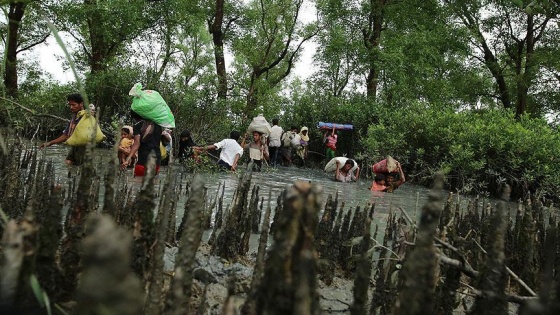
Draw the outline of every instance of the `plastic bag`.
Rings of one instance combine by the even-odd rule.
[[[256,117],[254,117],[248,128],[248,132],[251,133],[255,131],[256,131],[267,136],[270,135],[271,130],[271,126],[270,125],[261,113]]]
[[[348,159],[349,158],[343,157],[334,157],[336,158],[332,158],[327,164],[324,169],[324,172],[328,172],[328,173],[337,171],[336,170],[336,161],[339,161],[340,163],[339,169],[340,168],[342,168]],[[358,164],[355,160],[354,162],[354,166],[351,169],[352,172],[358,168]]]
[[[174,116],[162,96],[157,91],[151,90],[142,90],[142,86],[140,83],[136,83],[130,91],[129,95],[133,96],[133,99],[131,107],[137,114],[144,118],[152,121],[165,128],[175,128],[175,121]]]
[[[93,140],[98,143],[104,140],[105,136],[102,132],[94,116],[85,110],[80,110],[77,115],[82,118],[80,119],[71,135],[64,143],[71,146],[84,146]]]

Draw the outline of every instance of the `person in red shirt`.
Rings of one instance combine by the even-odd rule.
[[[326,156],[328,160],[329,160],[335,157],[336,153],[336,145],[338,136],[335,128],[333,128],[329,135],[329,130],[326,131],[324,135],[324,140],[323,140],[326,147]]]

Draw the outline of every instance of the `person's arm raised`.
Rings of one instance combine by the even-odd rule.
[[[355,181],[357,181],[359,179],[360,169],[358,166],[355,171]]]

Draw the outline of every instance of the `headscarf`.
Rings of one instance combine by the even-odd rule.
[[[126,125],[122,127],[122,129],[126,129],[131,136],[133,136],[133,127],[128,125]]]
[[[303,131],[305,131],[303,130],[308,131],[308,128],[304,126],[304,127],[301,128],[299,135],[302,141],[308,142],[309,140],[309,132],[307,132],[304,136]]]

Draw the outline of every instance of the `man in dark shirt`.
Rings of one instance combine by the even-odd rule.
[[[126,168],[132,156],[138,151],[138,159],[134,169],[134,176],[144,176],[149,156],[154,151],[156,162],[156,174],[158,173],[161,161],[160,144],[163,128],[151,121],[143,118],[135,112],[131,110],[131,117],[134,119],[135,123],[133,127],[134,143],[127,158],[121,166],[122,170]]]

